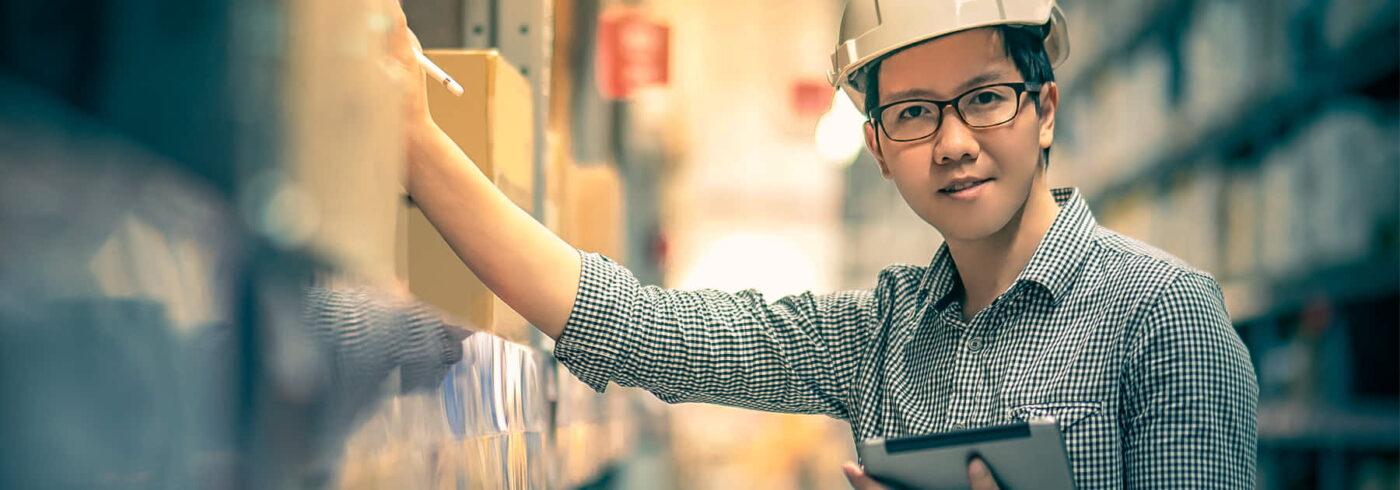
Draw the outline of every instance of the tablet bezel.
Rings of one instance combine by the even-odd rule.
[[[908,437],[870,439],[858,445],[857,451],[867,473],[877,480],[896,487],[921,488],[967,488],[966,466],[973,456],[982,457],[1005,488],[1073,489],[1074,483],[1061,433],[1052,418],[1043,417],[1024,422]]]

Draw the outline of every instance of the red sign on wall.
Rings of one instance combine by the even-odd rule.
[[[606,8],[600,16],[597,39],[596,78],[602,95],[607,98],[620,99],[628,97],[639,87],[651,85],[664,85],[668,82],[669,60],[669,27],[648,17],[642,10],[635,7],[617,5]]]
[[[791,88],[792,94],[791,100],[794,113],[801,118],[815,120],[828,111],[832,104],[834,89],[823,80],[815,79],[794,80]]]

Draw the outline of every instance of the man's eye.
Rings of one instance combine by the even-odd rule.
[[[907,119],[916,118],[928,114],[928,109],[921,106],[911,106],[901,111],[899,115],[900,119]]]
[[[1002,101],[1003,99],[1002,95],[994,91],[985,91],[973,95],[972,99],[972,103],[982,105],[996,103]]]

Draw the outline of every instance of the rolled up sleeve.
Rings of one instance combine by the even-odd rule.
[[[641,285],[627,269],[597,254],[583,253],[580,286],[571,315],[555,347],[555,356],[582,381],[601,392],[609,382],[646,389],[667,403],[706,402],[763,410],[802,413],[821,413],[848,419],[851,382],[867,349],[877,317],[874,294],[869,290],[840,292],[826,295],[796,294],[769,303],[755,290],[729,293],[711,290],[679,291]]]

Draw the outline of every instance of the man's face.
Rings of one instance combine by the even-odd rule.
[[[1053,123],[1057,94],[1053,84],[1042,86],[1040,115],[1029,95],[1023,95],[1016,118],[1002,125],[979,129],[969,128],[950,105],[943,111],[941,125],[931,137],[905,142],[891,141],[882,131],[867,123],[865,130],[867,143],[877,160],[886,179],[892,179],[908,206],[949,240],[969,241],[984,239],[1000,231],[1023,209],[1035,181],[1041,176],[1040,154],[1053,142]],[[883,60],[879,73],[879,106],[910,99],[950,100],[973,88],[990,84],[1025,81],[1006,55],[1000,37],[994,29],[975,29],[945,36],[899,52]],[[950,186],[970,182],[981,182],[960,192],[951,192]]]

